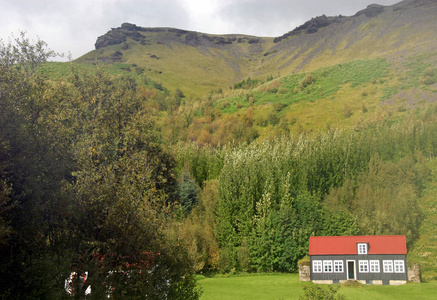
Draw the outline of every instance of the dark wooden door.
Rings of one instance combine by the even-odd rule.
[[[355,261],[349,261],[347,262],[348,270],[348,280],[351,279],[355,279]]]

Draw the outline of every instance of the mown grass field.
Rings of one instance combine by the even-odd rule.
[[[299,299],[299,295],[303,295],[303,286],[313,284],[306,282],[299,282],[298,274],[265,274],[249,276],[200,278],[198,282],[204,291],[201,300],[227,300],[236,299],[240,300],[251,299],[263,300],[272,299],[284,300]],[[437,295],[437,282],[434,281],[425,283],[415,284],[410,283],[402,286],[379,286],[371,285],[345,286],[341,285],[338,293],[345,295],[347,299],[352,299],[356,300],[365,299],[395,299],[399,300],[404,299],[436,299]]]

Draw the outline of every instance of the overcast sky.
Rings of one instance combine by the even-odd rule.
[[[11,36],[18,37],[20,31],[26,31],[29,38],[33,39],[37,36],[48,44],[50,49],[66,54],[71,53],[73,60],[94,49],[94,44],[97,38],[113,28],[118,27],[125,22],[133,23],[143,27],[170,27],[214,34],[226,34],[235,33],[262,36],[279,36],[295,28],[311,18],[324,14],[328,16],[340,15],[349,16],[373,3],[384,5],[392,5],[402,0],[0,0],[0,38],[6,44]]]

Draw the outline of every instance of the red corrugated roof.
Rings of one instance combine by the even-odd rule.
[[[390,236],[318,236],[310,237],[309,255],[357,255],[357,243],[368,243],[368,254],[407,254],[406,239],[404,235],[394,235]]]

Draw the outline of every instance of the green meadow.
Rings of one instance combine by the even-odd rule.
[[[254,299],[261,300],[273,299],[284,300],[299,299],[299,295],[303,295],[303,286],[313,284],[306,282],[299,282],[298,274],[264,274],[262,275],[227,277],[220,276],[214,277],[202,277],[198,279],[198,283],[202,287],[203,293],[201,300],[229,300],[233,299],[244,300]],[[368,285],[348,286],[340,285],[339,294],[343,294],[348,299],[352,299],[356,300],[367,299],[436,299],[437,291],[437,282],[431,282],[416,284],[410,283],[400,286],[384,286]]]

